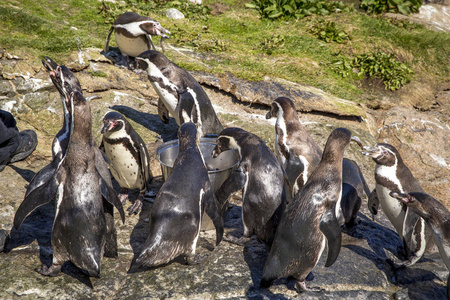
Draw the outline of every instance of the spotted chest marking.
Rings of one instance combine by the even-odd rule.
[[[142,35],[134,38],[130,38],[123,35],[116,31],[115,34],[115,39],[118,46],[122,54],[130,56],[135,57],[144,52],[145,51],[149,50],[149,43],[146,36]]]
[[[125,146],[123,142],[119,143],[108,143],[108,140],[114,141],[123,139],[128,140],[129,146],[133,145],[133,142],[126,133],[124,129],[122,129],[117,132],[113,132],[112,134],[105,134],[103,141],[106,155],[113,166],[110,170],[114,177],[118,182],[121,187],[132,188],[140,188],[144,185],[144,181],[139,162],[130,150],[130,149]]]

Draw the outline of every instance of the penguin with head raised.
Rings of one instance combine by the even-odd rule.
[[[279,97],[272,102],[270,110],[265,117],[269,119],[273,117],[277,118],[275,126],[276,139],[275,146],[277,151],[277,155],[285,171],[290,187],[292,198],[305,185],[310,175],[318,165],[321,159],[322,151],[318,145],[312,138],[299,120],[295,106],[292,100],[286,97]],[[338,211],[337,216],[340,224],[350,226],[355,224],[356,217],[361,205],[362,199],[365,192],[368,197],[370,191],[360,169],[356,162],[344,158],[343,163],[343,182],[342,191],[343,195],[341,201],[337,206]]]
[[[104,254],[108,256],[117,257],[117,244],[113,216],[113,205],[118,209],[124,221],[124,214],[122,205],[112,186],[110,175],[102,155],[95,142],[92,132],[91,112],[89,104],[80,92],[71,90],[70,86],[67,86],[65,92],[69,93],[66,97],[68,110],[71,115],[69,127],[69,140],[64,158],[59,151],[60,161],[55,167],[56,171],[52,172],[46,172],[46,181],[37,188],[27,194],[16,212],[14,220],[14,227],[18,229],[26,217],[36,208],[47,203],[56,198],[56,212],[52,232],[52,242],[53,259],[51,267],[44,265],[36,271],[43,275],[54,276],[58,275],[64,262],[70,261],[90,276],[100,277],[101,260]]]
[[[111,172],[121,188],[119,196],[123,205],[125,205],[128,195],[128,189],[139,189],[140,193],[134,204],[128,208],[130,214],[137,214],[142,207],[144,196],[146,192],[153,196],[155,195],[149,190],[149,185],[152,180],[152,176],[150,170],[150,160],[147,148],[143,140],[122,114],[111,111],[106,114],[103,119],[103,126],[101,130],[103,136],[100,148],[107,156]]]
[[[164,53],[163,40],[169,37],[165,34],[171,34],[167,29],[163,28],[159,22],[151,18],[143,16],[133,12],[126,12],[121,15],[115,20],[108,33],[104,48],[104,53],[109,53],[109,41],[112,33],[114,30],[116,43],[120,50],[123,56],[129,57],[127,56],[135,57],[147,50],[156,49],[152,41],[152,36],[161,36],[161,47]]]
[[[400,266],[409,266],[414,264],[422,257],[425,252],[434,250],[435,246],[432,239],[432,235],[424,220],[405,204],[390,195],[391,192],[399,193],[424,192],[420,185],[404,162],[400,154],[394,146],[384,143],[380,143],[372,147],[368,146],[364,146],[363,154],[370,156],[376,162],[375,173],[376,186],[370,197],[371,200],[369,209],[375,214],[377,210],[377,203],[381,204],[382,209],[386,216],[392,224],[402,240],[406,253],[407,260],[396,264]]]
[[[320,163],[312,173],[304,186],[287,206],[281,218],[269,255],[265,264],[260,285],[263,289],[269,287],[273,281],[279,278],[291,276],[296,279],[296,287],[299,292],[313,290],[306,287],[305,282],[306,277],[316,265],[327,243],[328,247],[327,261],[324,266],[328,267],[333,264],[339,255],[341,244],[341,231],[336,214],[336,206],[341,196],[342,178],[342,162],[345,149],[351,141],[352,135],[350,131],[344,128],[338,128],[331,133],[326,143]]]
[[[204,135],[217,135],[223,128],[218,118],[211,102],[206,93],[198,82],[189,73],[172,62],[163,54],[157,51],[149,50],[136,57],[137,69],[143,70],[147,73],[148,78],[159,97],[158,110],[161,120],[166,123],[169,121],[168,117],[169,113],[174,117],[179,127],[182,123],[181,113],[184,109],[191,119],[195,120]]]
[[[183,123],[179,130],[179,153],[174,163],[172,171],[160,189],[152,206],[149,227],[149,232],[141,252],[132,266],[133,271],[142,267],[152,267],[167,263],[179,256],[185,256],[187,263],[192,264],[199,263],[198,258],[195,254],[201,226],[203,212],[206,212],[213,222],[216,229],[216,245],[220,244],[223,234],[223,221],[209,180],[207,168],[199,148],[199,140],[196,125],[192,123]]]
[[[285,205],[283,172],[280,164],[274,154],[258,136],[239,128],[230,127],[221,131],[217,139],[217,143],[213,151],[213,158],[222,152],[230,149],[235,150],[239,158],[239,166],[236,170],[232,172],[228,178],[216,192],[220,207],[225,207],[227,200],[231,194],[242,189],[242,220],[244,227],[243,237],[236,239],[230,236],[225,239],[231,242],[236,243],[241,245],[250,239],[254,233],[260,240],[268,245],[272,244],[276,229],[284,209]]]

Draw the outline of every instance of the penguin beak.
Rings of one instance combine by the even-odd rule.
[[[101,133],[104,134],[105,132],[110,130],[113,126],[114,125],[113,122],[107,121],[104,124],[104,125],[101,130]]]
[[[383,154],[382,150],[378,147],[376,146],[370,147],[372,146],[363,146],[363,148],[361,149],[365,150],[361,152],[363,155],[370,156],[374,159],[376,159],[382,156]]]
[[[221,153],[217,145],[216,145],[213,150],[211,154],[211,155],[213,158],[217,158],[217,156]]]
[[[157,35],[161,36],[165,38],[169,38],[169,36],[165,34],[169,34],[170,36],[170,31],[168,31],[168,30],[164,28],[158,23],[156,27]]]
[[[271,110],[266,114],[265,118],[266,116],[266,119],[271,119],[272,117]]]
[[[401,193],[397,193],[392,191],[392,192],[389,193],[390,196],[399,200],[400,201],[404,202],[406,204],[410,202],[409,199],[410,201],[410,196],[406,194]]]
[[[361,149],[364,149],[363,145],[359,137],[355,136],[352,136],[351,139],[351,141],[356,142]]]

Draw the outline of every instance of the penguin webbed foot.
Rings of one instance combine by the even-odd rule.
[[[126,190],[122,189],[119,194],[118,197],[122,204],[123,205],[125,205],[128,199],[128,190]]]
[[[62,265],[58,265],[52,264],[49,268],[47,265],[43,264],[42,263],[41,268],[36,268],[35,270],[40,274],[46,276],[55,277],[61,275],[61,271]]]
[[[247,242],[251,240],[251,237],[241,236],[243,237],[238,238],[233,236],[229,234],[226,234],[223,238],[223,240],[227,241],[227,242],[241,246],[244,246]]]
[[[206,254],[200,255],[202,254],[190,254],[192,255],[187,255],[185,256],[186,264],[189,265],[196,265],[200,263],[209,256]]]
[[[143,206],[143,202],[140,198],[136,199],[134,203],[129,207],[128,207],[127,211],[129,212],[129,215],[136,214],[141,210]]]
[[[298,281],[297,279],[295,286],[295,287],[299,293],[306,292],[316,292],[314,293],[324,292],[325,290],[321,288],[317,287],[308,288],[306,285],[305,281]]]

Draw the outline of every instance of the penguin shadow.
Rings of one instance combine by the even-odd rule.
[[[50,265],[52,260],[51,241],[51,235],[55,213],[56,213],[54,200],[49,202],[49,203],[37,208],[26,218],[18,229],[11,228],[4,251],[5,253],[9,253],[14,249],[25,245],[29,245],[36,240],[38,244],[41,263]],[[30,170],[20,168],[13,165],[9,165],[13,169],[29,183],[36,173]]]
[[[247,290],[246,295],[247,299],[290,299],[281,294],[273,294],[269,289],[260,289],[259,286],[262,276],[264,265],[270,251],[270,248],[262,242],[254,235],[253,235],[250,240],[245,243],[242,250],[244,259],[249,269],[253,285]],[[242,206],[230,203],[224,219],[224,226],[226,235],[236,238],[242,237],[244,228],[243,229],[242,216]],[[295,290],[293,281],[291,289]],[[286,284],[286,279],[282,279]]]
[[[415,266],[407,267],[395,267],[392,262],[391,258],[386,255],[386,251],[396,255],[399,259],[404,260],[403,254],[403,246],[400,239],[395,231],[385,227],[373,221],[362,213],[358,213],[361,222],[355,226],[343,228],[343,232],[354,238],[367,240],[370,249],[358,245],[348,244],[342,246],[365,258],[373,262],[377,268],[385,273],[386,277],[392,284],[402,287],[407,287],[410,294],[410,299],[424,299],[426,291],[426,286],[433,286],[433,289],[438,289],[441,287],[432,281],[439,278],[433,272],[419,268],[418,265],[422,262],[430,261],[430,259],[422,257]],[[420,282],[426,282],[424,291],[424,286],[414,284]],[[442,288],[444,294],[445,296],[445,288]]]
[[[172,117],[169,118],[169,123],[167,124],[163,123],[160,119],[158,115],[141,112],[134,109],[130,107],[121,105],[115,105],[109,108],[123,114],[127,118],[158,134],[164,142],[172,140],[177,138],[178,126],[174,118]]]

